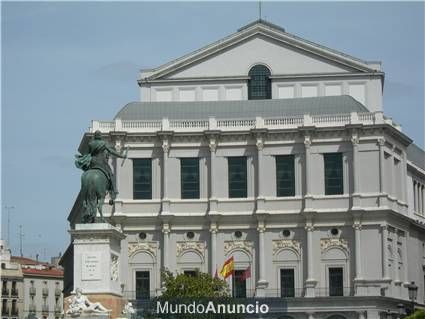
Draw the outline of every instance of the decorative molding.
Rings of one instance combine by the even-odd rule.
[[[264,142],[263,138],[257,138],[256,141],[256,146],[258,151],[262,151],[264,148]]]
[[[295,240],[289,239],[281,239],[279,240],[274,240],[272,241],[273,249],[273,255],[274,255],[281,249],[287,248],[295,250],[298,254],[300,254],[301,248],[300,242]]]
[[[168,154],[170,149],[170,144],[168,139],[163,139],[162,144],[162,148],[164,153]]]
[[[224,244],[224,252],[226,256],[229,252],[230,252],[236,249],[240,249],[245,251],[249,253],[252,257],[253,253],[254,246],[253,242],[244,240],[237,240],[233,241],[225,241]]]
[[[197,252],[202,256],[204,257],[206,247],[205,242],[197,241],[187,241],[183,242],[177,242],[176,245],[177,256],[179,257],[185,252],[191,250],[193,250]]]
[[[348,253],[348,243],[345,239],[339,238],[325,238],[320,240],[320,244],[322,252],[326,251],[327,250],[332,247],[341,248],[347,251]]]
[[[385,139],[383,138],[378,138],[377,142],[380,147],[386,146],[385,145]]]
[[[111,255],[111,280],[114,281],[118,281],[119,275],[119,257],[115,255]]]
[[[128,246],[128,255],[131,256],[135,254],[140,251],[146,251],[150,253],[154,256],[156,257],[157,245],[157,243],[155,242],[139,242],[135,243],[129,243]]]

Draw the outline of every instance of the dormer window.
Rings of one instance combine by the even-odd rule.
[[[271,82],[270,78],[271,72],[266,66],[262,65],[256,65],[251,68],[249,72],[248,89],[248,99],[251,100],[267,99],[271,99]]]

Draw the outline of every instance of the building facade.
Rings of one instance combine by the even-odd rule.
[[[21,265],[23,276],[23,313],[25,317],[32,316],[42,319],[54,319],[61,318],[63,310],[63,271],[61,268],[57,268],[55,265],[24,257],[12,257],[13,260]]]
[[[6,240],[0,240],[0,251],[1,271],[0,275],[1,279],[1,319],[21,318],[23,311],[23,297],[24,293],[23,284],[23,276],[21,268],[19,264],[12,261],[11,258],[11,251],[8,247]]]
[[[271,23],[259,20],[242,28],[232,35],[155,69],[142,71],[139,81],[142,101],[130,103],[120,110],[113,121],[93,121],[91,129],[82,139],[79,151],[84,152],[95,130],[100,130],[118,150],[128,148],[128,160],[116,159],[112,161],[119,195],[113,207],[105,206],[106,214],[127,235],[121,244],[120,279],[125,297],[132,300],[154,297],[161,293],[161,269],[192,274],[196,270],[213,273],[233,255],[236,273],[228,283],[234,297],[268,297],[278,301],[272,311],[279,317],[302,318],[396,318],[399,303],[409,310],[408,286],[413,280],[419,288],[416,303],[423,306],[425,297],[425,208],[424,197],[425,155],[393,120],[383,114],[382,96],[384,75],[378,62],[366,62],[300,38]],[[81,203],[78,198],[68,218],[72,228],[80,221]],[[63,258],[63,264],[72,257],[72,244]],[[251,268],[251,278],[241,280],[242,272]]]

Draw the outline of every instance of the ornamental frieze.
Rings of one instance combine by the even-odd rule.
[[[297,240],[282,239],[280,240],[273,240],[273,254],[276,254],[280,249],[287,248],[292,249],[300,253],[301,247],[300,242],[296,241]]]
[[[205,243],[200,241],[186,241],[184,242],[177,242],[176,245],[177,256],[181,256],[184,252],[190,250],[198,252],[200,255],[204,256],[205,250]]]
[[[252,255],[254,246],[253,242],[244,240],[238,240],[236,241],[225,241],[224,244],[224,250],[226,256],[230,251],[237,249],[241,249],[244,250],[248,252]]]
[[[320,244],[322,252],[327,250],[328,249],[334,247],[341,248],[347,251],[348,251],[348,243],[345,239],[341,238],[325,238],[320,240]]]
[[[140,251],[145,251],[149,252],[153,255],[156,256],[157,244],[156,242],[138,242],[136,243],[129,243],[128,246],[128,252],[129,256],[131,256]]]

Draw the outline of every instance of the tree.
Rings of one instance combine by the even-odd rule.
[[[163,274],[163,281],[165,285],[165,290],[162,297],[167,298],[224,298],[230,296],[227,283],[223,280],[213,277],[207,273],[198,272],[193,276],[183,274],[179,274],[175,276],[170,271],[165,271]]]
[[[425,319],[425,310],[418,310],[416,311],[411,315],[406,318],[407,319]]]

